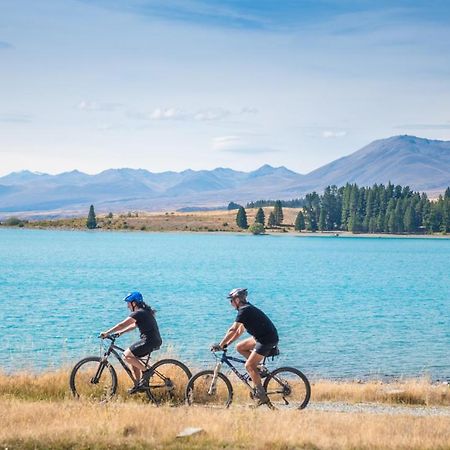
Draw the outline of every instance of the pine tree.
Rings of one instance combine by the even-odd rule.
[[[240,227],[242,229],[247,229],[248,227],[247,217],[245,209],[241,206],[238,211],[236,218],[236,222],[239,228]]]
[[[408,233],[415,232],[416,230],[416,226],[415,219],[414,210],[410,204],[406,209],[403,220],[404,226],[404,231]]]
[[[299,211],[299,212],[296,218],[294,227],[296,231],[301,231],[305,229],[305,220],[302,211]]]
[[[276,223],[275,216],[272,210],[269,215],[268,222],[267,224],[269,228],[271,228],[275,227]]]
[[[275,203],[273,212],[274,214],[276,225],[281,225],[283,221],[283,215],[282,204],[280,200],[277,200]]]
[[[263,225],[264,227],[265,223],[265,215],[263,209],[260,207],[257,212],[255,218],[255,223],[259,223]]]
[[[86,223],[87,228],[91,229],[95,229],[97,227],[97,223],[95,214],[94,207],[93,205],[90,205],[90,207]]]
[[[448,187],[445,192],[443,202],[444,202],[443,206],[442,219],[441,231],[444,233],[449,233],[450,231],[450,187]]]
[[[326,211],[324,207],[321,207],[320,209],[319,222],[318,227],[320,232],[325,231],[326,227]]]

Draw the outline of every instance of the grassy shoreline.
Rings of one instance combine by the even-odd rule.
[[[240,229],[236,223],[236,211],[220,211],[215,211],[183,213],[179,212],[160,212],[156,213],[136,212],[125,214],[115,214],[111,217],[104,215],[97,215],[98,228],[94,231],[152,232],[215,233],[248,233],[248,231]],[[294,230],[293,223],[300,208],[284,208],[284,225],[271,229],[266,229],[266,235],[276,236],[321,237],[359,237],[382,238],[433,238],[448,239],[450,236],[439,233],[429,234],[423,234],[355,233],[344,231],[309,232],[305,231],[299,232]],[[63,230],[87,230],[85,217],[22,221],[17,227],[32,229]],[[253,224],[257,208],[247,210],[249,224]],[[265,208],[267,217],[272,208]],[[9,228],[5,223],[1,226]]]
[[[78,401],[72,398],[68,388],[68,370],[60,370],[41,374],[19,373],[12,375],[0,374],[0,447],[12,449],[44,449],[48,448],[81,449],[129,449],[133,448],[206,449],[289,449],[300,448],[313,450],[364,449],[450,449],[450,415],[417,417],[407,414],[373,414],[362,412],[319,411],[307,408],[302,411],[271,411],[266,408],[249,408],[248,392],[239,390],[237,382],[234,406],[227,410],[215,410],[183,406],[175,408],[152,406],[140,397],[125,396],[126,378],[119,377],[120,392],[117,399],[103,405]],[[450,389],[448,385],[437,385],[424,380],[408,380],[391,383],[372,382],[362,383],[323,381],[312,383],[312,403],[345,401],[350,403],[369,402],[390,405],[409,405],[412,409],[418,405],[422,407],[450,406]],[[197,436],[181,440],[176,437],[185,427],[200,427],[205,431]]]

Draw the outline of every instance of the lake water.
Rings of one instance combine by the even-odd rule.
[[[245,234],[194,234],[50,231],[15,229],[0,229],[0,312],[1,368],[8,372],[22,369],[39,370],[71,364],[83,356],[99,352],[98,333],[124,318],[128,312],[122,299],[130,290],[141,290],[146,301],[155,308],[166,350],[173,353],[195,368],[213,365],[208,345],[221,339],[236,315],[225,296],[234,287],[249,287],[249,300],[270,315],[279,330],[281,354],[277,364],[293,364],[312,377],[353,378],[430,375],[434,379],[450,378],[450,239],[418,239],[270,236],[253,236]],[[126,346],[138,335],[134,332],[119,339]]]

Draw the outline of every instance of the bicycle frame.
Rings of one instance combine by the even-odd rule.
[[[125,371],[134,383],[137,381],[132,371],[124,361],[119,352],[123,352],[126,350],[116,345],[115,344],[115,337],[109,336],[105,338],[109,340],[110,338],[111,342],[108,348],[104,353],[102,358],[102,362],[105,363],[108,359],[111,354],[117,359]],[[101,363],[93,379],[94,383],[98,382],[103,371],[106,365]],[[150,359],[150,355],[143,358],[138,358],[144,365],[144,366],[148,368],[148,364]]]
[[[241,374],[232,363],[232,361],[244,364],[246,363],[246,360],[238,358],[231,356],[227,356],[226,352],[228,351],[224,350],[220,359],[214,351],[214,356],[217,360],[214,371],[213,379],[210,387],[208,393],[211,395],[214,391],[218,373],[224,363],[229,367],[238,378],[240,380],[253,392],[253,387],[248,383],[249,375],[247,374]],[[264,358],[263,365],[265,361]]]

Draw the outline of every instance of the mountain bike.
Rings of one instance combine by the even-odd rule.
[[[109,400],[116,394],[118,385],[118,377],[115,369],[109,360],[111,355],[115,356],[133,383],[137,384],[134,374],[122,358],[123,349],[115,344],[118,334],[109,334],[102,340],[103,350],[103,356],[89,356],[79,361],[72,370],[69,383],[72,392],[75,397],[82,399],[104,402]],[[152,372],[144,391],[148,399],[157,405],[165,403],[173,405],[178,405],[184,402],[185,387],[192,374],[185,364],[175,359],[163,359],[150,366],[150,355],[138,359]],[[103,344],[106,340],[110,341],[109,345]]]
[[[241,373],[231,362],[245,364],[246,360],[227,355],[227,349],[223,349],[221,356],[217,355],[218,351],[211,350],[217,362],[213,370],[204,370],[192,376],[186,387],[186,401],[188,405],[201,405],[216,408],[231,406],[233,396],[233,387],[228,377],[220,370],[225,363],[237,377],[250,391],[250,397],[256,400],[254,389],[250,383],[251,379],[248,373]],[[258,367],[261,377],[264,381],[263,386],[269,398],[268,407],[272,409],[304,409],[310,400],[311,392],[311,386],[306,376],[298,369],[291,367],[281,367],[271,371],[266,366],[267,357],[276,357],[279,353],[278,346],[270,353]]]

